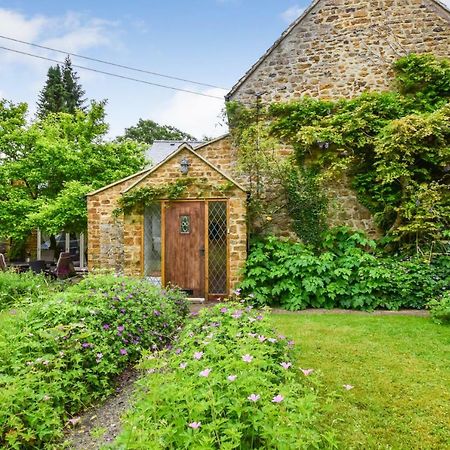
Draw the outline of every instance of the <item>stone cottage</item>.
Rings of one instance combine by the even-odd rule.
[[[89,268],[113,268],[131,275],[147,276],[164,285],[170,283],[180,286],[192,297],[211,298],[226,296],[239,280],[241,269],[246,259],[247,241],[246,207],[247,197],[245,182],[236,171],[237,151],[226,135],[206,143],[159,143],[158,152],[162,159],[154,166],[89,194],[88,199],[88,244]],[[306,95],[324,98],[352,97],[366,90],[387,90],[392,83],[391,63],[400,56],[411,52],[450,57],[450,11],[437,0],[315,0],[233,87],[225,99],[253,106],[259,96],[263,102],[286,101]],[[373,225],[368,211],[359,204],[355,195],[343,180],[335,189],[335,202],[344,206],[344,214],[338,217],[340,223],[372,231]],[[160,193],[151,204],[136,206],[132,211],[117,215],[118,201],[121,197],[146,188]],[[182,192],[175,198],[167,193],[170,187],[184,183]]]

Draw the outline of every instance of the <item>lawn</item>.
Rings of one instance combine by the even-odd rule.
[[[302,355],[297,363],[302,368],[314,368],[322,380],[321,397],[325,410],[323,425],[335,429],[342,449],[450,449],[450,327],[436,325],[426,318],[406,316],[374,316],[359,314],[340,315],[334,314],[273,314],[273,322],[280,332],[294,339],[300,347]],[[343,384],[353,385],[353,389],[346,391]]]

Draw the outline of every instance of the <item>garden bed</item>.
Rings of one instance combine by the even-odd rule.
[[[188,312],[187,306],[181,294],[175,291],[162,292],[145,281],[107,275],[88,277],[76,285],[67,287],[63,292],[33,301],[27,306],[0,313],[0,427],[0,447],[5,448],[44,448],[62,437],[63,427],[77,423],[76,414],[94,401],[104,397],[113,391],[115,378],[131,363],[139,358],[143,349],[160,349],[169,344],[179,331]]]

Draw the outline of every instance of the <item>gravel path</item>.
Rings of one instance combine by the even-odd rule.
[[[74,450],[97,450],[103,445],[112,442],[120,432],[120,418],[129,407],[134,389],[134,383],[138,377],[138,372],[134,369],[127,369],[119,378],[116,393],[107,398],[104,402],[89,409],[80,415],[80,419],[66,434],[66,448]]]

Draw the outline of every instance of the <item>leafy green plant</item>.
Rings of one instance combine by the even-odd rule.
[[[181,293],[170,290],[162,292],[146,281],[108,275],[89,277],[59,293],[22,309],[0,315],[0,442],[1,448],[43,448],[61,437],[63,426],[76,423],[77,419],[74,415],[91,402],[110,393],[114,385],[114,378],[127,366],[138,358],[144,348],[160,349],[170,344],[173,338],[178,332],[188,311],[186,303]]]
[[[297,449],[316,448],[327,439],[329,448],[333,448],[331,435],[321,435],[314,426],[317,419],[316,376],[305,368],[303,373],[293,363],[296,351],[292,349],[294,343],[273,331],[264,315],[240,303],[229,302],[201,310],[199,316],[189,323],[172,349],[158,354],[145,354],[140,365],[147,375],[141,380],[138,399],[126,418],[124,430],[112,448],[141,449],[145,448],[160,449],[174,448],[179,449]]]
[[[377,308],[395,309],[404,308],[423,308],[430,299],[450,288],[450,276],[445,264],[450,258],[443,257],[434,264],[419,258],[412,258],[404,260],[374,254],[375,242],[369,239],[361,232],[353,232],[344,228],[336,228],[325,234],[322,251],[316,255],[311,249],[300,243],[295,243],[272,237],[254,243],[246,263],[245,278],[240,285],[246,295],[252,294],[255,305],[280,305],[288,309],[296,310],[308,307],[319,307],[330,308],[334,307],[370,310]]]
[[[436,323],[441,324],[450,325],[450,291],[446,291],[440,298],[431,300],[427,306],[430,310],[430,315],[431,313],[432,318]]]
[[[19,273],[12,271],[0,272],[0,311],[6,309],[24,302],[31,302],[35,301],[40,297],[45,297],[49,295],[54,291],[60,290],[61,285],[50,281],[43,275],[39,274],[35,274],[31,272]]]

